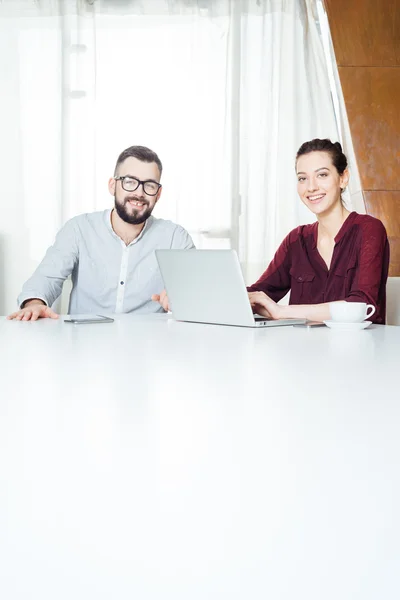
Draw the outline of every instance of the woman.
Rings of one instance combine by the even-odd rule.
[[[337,301],[362,302],[374,305],[376,312],[370,319],[376,323],[385,324],[386,296],[385,292],[389,263],[389,245],[385,229],[381,221],[373,217],[348,211],[343,204],[341,194],[348,182],[349,176],[346,158],[339,143],[333,143],[327,139],[316,139],[302,144],[296,156],[297,188],[301,200],[316,216],[318,222],[298,227],[289,233],[280,246],[267,269],[256,283],[248,288],[249,298],[254,312],[274,319],[289,318],[304,318],[317,321],[330,319],[329,303]],[[290,302],[288,306],[276,304],[290,289]]]

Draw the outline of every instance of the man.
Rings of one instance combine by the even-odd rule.
[[[48,251],[33,275],[24,285],[18,300],[20,310],[9,315],[8,319],[25,320],[36,320],[42,317],[59,318],[51,307],[62,291],[63,282],[71,273],[73,285],[69,305],[69,314],[123,313],[132,312],[142,313],[159,312],[163,310],[159,303],[153,301],[164,287],[157,263],[154,250],[159,248],[190,249],[194,247],[191,237],[183,228],[169,221],[154,218],[151,214],[161,195],[162,187],[160,183],[162,164],[157,154],[143,146],[132,146],[121,153],[117,161],[114,177],[110,178],[108,188],[115,200],[113,209],[80,215],[69,220],[58,233],[54,244]]]

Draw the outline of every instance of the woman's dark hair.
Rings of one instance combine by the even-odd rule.
[[[306,154],[316,151],[329,153],[333,164],[338,171],[339,175],[343,174],[348,165],[346,157],[342,150],[341,144],[338,142],[333,143],[330,139],[320,139],[316,138],[301,145],[296,156],[296,164],[299,157]]]

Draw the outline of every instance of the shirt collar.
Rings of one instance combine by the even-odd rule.
[[[318,234],[318,220],[311,225],[313,233],[313,248],[317,248]]]
[[[351,212],[343,223],[336,236],[334,241],[337,243],[344,237],[349,230],[353,224],[356,217],[357,217],[357,213],[353,211],[354,212]]]
[[[113,236],[115,238],[124,244],[123,240],[117,235],[113,229],[111,222],[111,214],[113,209],[106,209],[104,212],[104,217],[106,226]],[[139,235],[130,243],[128,247],[138,242],[142,238],[144,234],[151,226],[155,218],[151,215],[145,222],[144,226]]]
[[[353,211],[348,216],[342,225],[334,239],[336,245],[346,234],[354,222],[355,218],[357,217],[357,213]],[[312,224],[313,230],[313,247],[316,248],[318,239],[318,220]]]

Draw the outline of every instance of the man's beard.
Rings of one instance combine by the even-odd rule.
[[[154,207],[150,207],[147,201],[143,199],[133,196],[128,196],[123,199],[122,202],[117,201],[116,195],[114,196],[115,202],[115,209],[118,215],[121,219],[127,223],[134,225],[142,224],[148,219],[151,214]],[[128,212],[127,205],[130,200],[136,200],[142,202],[147,206],[142,207],[140,210],[144,210],[140,216],[138,216],[139,210],[134,208],[132,211]]]

